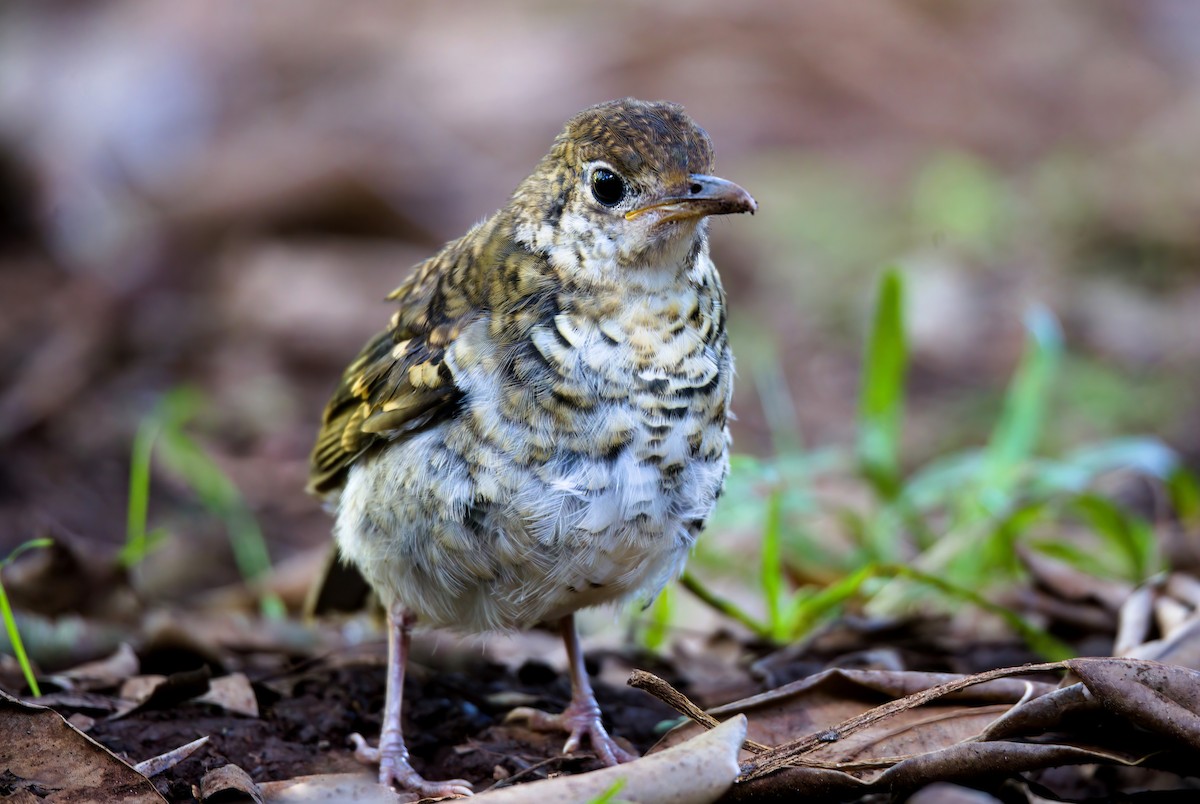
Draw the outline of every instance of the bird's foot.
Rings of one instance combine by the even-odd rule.
[[[442,781],[427,781],[413,769],[408,760],[408,752],[402,741],[383,737],[379,748],[369,746],[366,740],[359,734],[352,734],[350,738],[355,748],[355,756],[361,763],[379,766],[379,780],[381,785],[415,793],[423,798],[466,797],[473,795],[473,789],[468,781],[457,779]]]
[[[569,734],[562,753],[571,753],[579,749],[585,736],[600,760],[608,767],[637,759],[637,755],[621,747],[607,732],[602,723],[598,705],[593,701],[573,701],[562,714],[554,715],[528,707],[519,707],[512,710],[506,718],[506,722],[523,722],[535,731],[563,731]]]

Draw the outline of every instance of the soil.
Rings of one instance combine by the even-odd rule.
[[[211,739],[204,749],[155,779],[156,787],[171,801],[193,801],[192,788],[205,772],[228,763],[238,764],[259,782],[320,773],[352,772],[362,769],[349,747],[349,735],[358,732],[373,740],[378,735],[384,695],[384,667],[377,662],[334,666],[316,661],[299,670],[256,681],[254,688],[261,707],[261,719],[227,715],[209,704],[183,703],[164,710],[141,711],[125,718],[98,721],[89,734],[122,757],[137,761],[206,735]],[[563,735],[538,733],[501,722],[509,708],[496,702],[520,693],[524,702],[549,711],[561,711],[570,697],[567,680],[545,664],[530,660],[513,673],[496,664],[481,663],[468,674],[411,670],[405,689],[405,735],[415,768],[428,778],[465,778],[480,792],[494,784],[589,770],[602,766],[587,752],[561,756]],[[607,723],[616,725],[613,731],[641,754],[659,739],[663,724],[678,717],[668,706],[637,690],[614,688],[599,681],[595,690]]]

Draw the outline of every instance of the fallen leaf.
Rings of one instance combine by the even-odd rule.
[[[124,717],[135,711],[146,709],[165,709],[207,693],[211,683],[211,674],[206,666],[197,670],[186,671],[164,676],[151,674],[130,678],[121,686],[119,697],[126,703],[113,717]]]
[[[199,702],[215,705],[233,713],[255,718],[259,717],[258,702],[249,679],[243,673],[234,673],[216,678],[210,680],[210,690],[195,699]]]
[[[136,764],[135,769],[147,777],[152,777],[162,773],[186,759],[209,742],[209,737],[205,736],[167,752],[140,762]]]
[[[0,768],[6,769],[5,787],[35,792],[39,800],[49,798],[62,801],[90,801],[161,802],[165,801],[149,780],[124,761],[72,726],[57,713],[47,708],[24,703],[0,691]]]
[[[545,802],[587,802],[603,795],[619,783],[618,799],[639,802],[660,802],[664,804],[703,804],[717,800],[729,789],[738,773],[737,756],[746,733],[746,718],[739,714],[716,727],[674,747],[625,764],[577,775],[565,776],[502,788],[480,794],[474,800],[491,804],[541,804]]]
[[[140,667],[138,658],[133,649],[128,643],[122,642],[114,653],[103,659],[79,665],[69,670],[46,677],[65,689],[85,691],[114,688],[130,678],[137,675]]]
[[[1200,750],[1200,672],[1186,668],[1141,660],[1117,658],[1071,660],[1067,663],[1105,708],[1127,719],[1133,724],[1170,738],[1194,751]]]
[[[205,773],[201,781],[200,788],[200,797],[203,802],[220,797],[221,802],[245,799],[260,804],[264,804],[265,799],[259,787],[245,770],[235,764],[228,764]]]

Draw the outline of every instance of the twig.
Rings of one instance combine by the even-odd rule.
[[[707,729],[714,729],[720,722],[704,711],[664,680],[648,672],[635,669],[627,681],[628,686],[645,691],[662,701],[674,709]],[[747,739],[742,745],[746,750],[759,754],[771,751],[772,747]]]
[[[1018,668],[1003,668],[971,675],[915,693],[879,706],[846,720],[830,729],[824,730],[775,747],[768,752],[742,765],[740,781],[749,781],[786,767],[804,763],[800,761],[803,756],[828,743],[837,741],[898,713],[915,708],[950,693],[998,678],[1070,669],[1065,662],[1026,665]]]

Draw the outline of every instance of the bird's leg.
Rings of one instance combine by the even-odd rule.
[[[366,764],[379,764],[379,782],[385,786],[395,785],[402,790],[415,792],[424,797],[469,796],[473,793],[470,783],[463,780],[427,781],[411,767],[402,734],[401,709],[406,662],[415,618],[411,612],[394,604],[387,611],[388,639],[387,676],[385,703],[379,746],[373,749],[360,734],[351,735],[357,759]]]
[[[507,719],[527,721],[530,728],[541,731],[564,731],[570,734],[562,752],[570,753],[578,749],[585,735],[597,755],[608,767],[634,760],[637,756],[619,746],[604,728],[599,707],[588,679],[581,647],[573,614],[568,614],[558,622],[567,652],[572,692],[571,702],[561,714],[553,715],[532,708],[522,707],[513,710]]]

